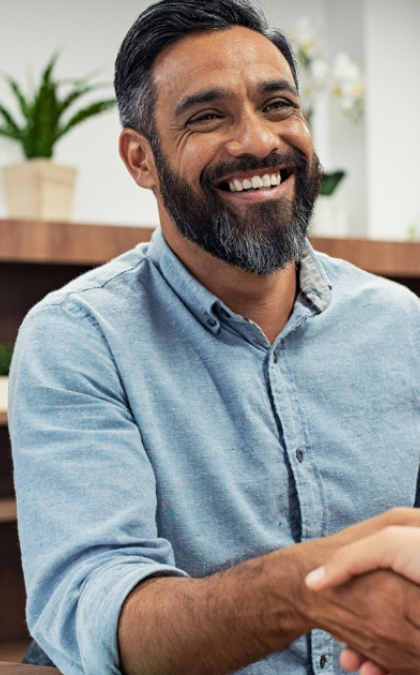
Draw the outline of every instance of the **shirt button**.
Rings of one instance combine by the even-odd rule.
[[[304,454],[301,450],[297,450],[296,452],[296,456],[297,460],[301,463],[303,460]],[[321,658],[325,658],[324,656]]]
[[[322,655],[320,659],[320,667],[322,670],[325,666],[327,660],[325,656],[326,655]]]
[[[278,357],[276,351],[274,351],[273,354],[273,359],[274,363],[277,363],[278,361]]]
[[[217,322],[214,318],[210,317],[207,321],[208,325],[212,327],[216,326]]]

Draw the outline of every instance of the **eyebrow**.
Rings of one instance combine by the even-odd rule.
[[[232,98],[233,94],[231,91],[221,88],[214,88],[212,89],[202,90],[194,94],[184,97],[177,106],[175,110],[175,117],[179,117],[191,108],[199,104],[208,103],[215,101],[219,101],[223,99]],[[278,91],[287,91],[298,97],[298,90],[287,80],[274,80],[262,83],[258,88],[259,93],[268,93]]]
[[[230,92],[221,88],[217,88],[213,89],[200,91],[195,94],[189,95],[182,99],[176,108],[175,113],[176,118],[180,116],[188,110],[196,105],[224,99],[231,96]]]
[[[275,80],[263,83],[259,88],[260,93],[268,93],[276,91],[287,91],[297,97],[298,97],[298,92],[296,87],[288,80],[283,79],[281,80]]]

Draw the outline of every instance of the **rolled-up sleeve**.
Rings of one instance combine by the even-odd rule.
[[[120,672],[116,633],[120,610],[127,595],[141,580],[151,575],[187,575],[176,567],[172,547],[166,539],[159,538],[156,525],[156,486],[154,473],[142,443],[141,433],[132,416],[122,381],[110,347],[99,325],[80,304],[68,302],[43,304],[32,310],[20,330],[11,371],[9,418],[15,469],[19,530],[28,600],[27,619],[31,633],[54,662],[65,674],[82,673],[94,675]]]

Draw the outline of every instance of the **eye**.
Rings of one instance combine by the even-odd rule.
[[[204,125],[206,124],[213,123],[221,119],[221,115],[217,113],[213,112],[208,112],[197,115],[198,116],[188,121],[188,126],[202,124]]]
[[[283,99],[277,99],[272,101],[263,108],[263,112],[268,113],[273,112],[277,112],[284,113],[289,112],[297,107],[295,103],[288,99],[281,98]]]

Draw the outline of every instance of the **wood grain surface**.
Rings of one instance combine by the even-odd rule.
[[[12,663],[4,662],[0,662],[0,674],[3,675],[62,675],[58,669],[50,667],[35,666],[23,664]]]
[[[155,228],[141,227],[87,225],[72,223],[3,219],[0,219],[0,260],[18,262],[40,262],[91,265],[99,265],[132,248],[140,242],[149,241]]]

